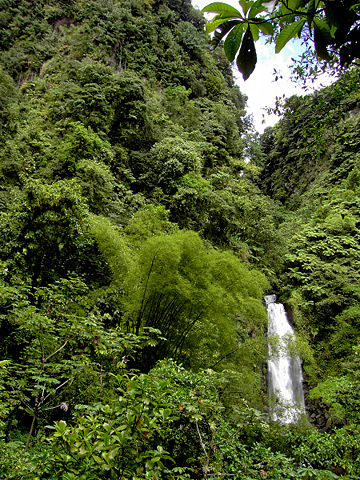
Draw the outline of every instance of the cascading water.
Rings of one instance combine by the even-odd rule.
[[[291,356],[288,351],[287,344],[295,336],[294,331],[288,321],[286,313],[283,305],[276,302],[276,294],[265,297],[268,314],[268,336],[278,339],[277,346],[273,348],[270,340],[269,347],[268,374],[268,390],[271,402],[271,416],[272,420],[285,424],[297,422],[305,412],[302,371],[300,358],[297,356]]]

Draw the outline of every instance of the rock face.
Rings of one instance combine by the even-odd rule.
[[[308,418],[311,424],[317,428],[321,432],[329,432],[335,427],[340,427],[345,425],[345,421],[336,417],[332,416],[330,412],[330,405],[326,403],[321,401],[321,399],[310,399],[308,394],[309,388],[305,377],[304,386],[305,402],[306,410],[308,414]]]

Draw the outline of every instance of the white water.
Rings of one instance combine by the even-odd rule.
[[[271,402],[270,412],[272,420],[285,424],[293,423],[299,420],[301,416],[305,414],[304,396],[302,383],[303,381],[301,362],[298,356],[293,357],[289,354],[287,346],[288,342],[295,338],[294,331],[288,321],[286,313],[283,305],[276,302],[276,296],[272,295],[265,297],[268,314],[268,336],[276,338],[278,340],[274,349],[269,343],[268,378],[268,389]]]

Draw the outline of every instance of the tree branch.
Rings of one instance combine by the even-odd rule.
[[[42,358],[42,363],[45,363],[51,358],[59,352],[67,345],[68,341],[67,339],[64,344],[55,351],[52,353],[47,357],[46,358]]]
[[[148,285],[149,280],[151,275],[155,260],[157,256],[158,255],[154,255],[154,256],[151,263],[147,277],[144,290],[138,315],[136,325],[136,335],[140,334],[139,333],[143,311],[144,303],[147,291]]]

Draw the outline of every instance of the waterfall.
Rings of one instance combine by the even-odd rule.
[[[271,340],[269,344],[268,377],[268,390],[271,402],[270,412],[272,420],[285,424],[293,423],[299,420],[301,416],[305,414],[304,396],[302,384],[303,380],[301,362],[299,357],[290,355],[287,347],[288,341],[295,338],[294,331],[288,321],[286,313],[283,305],[276,302],[276,294],[265,297],[268,314],[268,336],[277,338],[276,348],[271,346]]]

